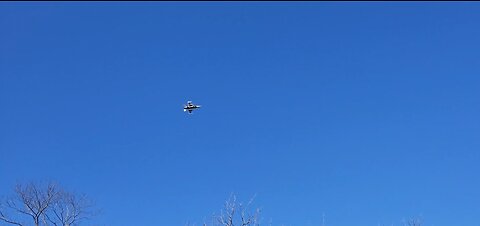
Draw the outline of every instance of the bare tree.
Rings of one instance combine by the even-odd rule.
[[[89,200],[83,195],[76,195],[61,189],[58,185],[51,183],[46,185],[30,183],[25,185],[18,184],[15,189],[14,195],[0,203],[0,222],[4,222],[8,224],[20,226],[26,226],[32,224],[36,226],[76,226],[82,220],[94,215],[96,213],[91,210],[93,206]]]
[[[217,221],[220,225],[227,226],[236,226],[234,225],[243,226],[247,226],[251,225],[254,226],[258,225],[258,218],[260,211],[258,208],[254,213],[250,213],[248,209],[253,200],[253,199],[245,205],[241,203],[237,202],[236,196],[232,195],[225,203],[224,209],[219,213],[221,214],[215,217]]]
[[[257,208],[252,211],[251,208],[254,198],[253,198],[246,204],[238,202],[235,195],[231,195],[231,196],[225,203],[223,208],[219,214],[213,214],[211,222],[204,221],[203,226],[260,226],[260,210],[261,209]],[[195,224],[186,223],[186,226],[192,225],[194,226]]]
[[[423,220],[419,217],[413,217],[415,218],[411,218],[405,221],[404,224],[406,226],[421,226],[423,224]]]
[[[225,202],[224,209],[220,213],[220,215],[213,215],[219,225],[226,226],[258,226],[259,224],[260,209],[256,209],[252,212],[250,209],[250,207],[253,202],[254,198],[251,199],[248,203],[244,205],[243,203],[237,201],[235,195],[233,195]]]

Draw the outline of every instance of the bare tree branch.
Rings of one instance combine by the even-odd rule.
[[[255,226],[259,225],[259,221],[260,209],[256,209],[254,212],[250,212],[250,206],[253,202],[254,198],[252,198],[245,206],[243,203],[237,202],[236,195],[231,195],[229,199],[225,202],[224,207],[221,211],[219,215],[214,214],[213,218],[216,220],[212,224],[212,226],[218,225],[223,226]],[[202,225],[206,226],[209,224],[205,223]]]
[[[66,191],[51,182],[47,186],[43,186],[40,184],[31,183],[24,185],[18,184],[15,188],[15,193],[13,197],[0,204],[11,210],[10,212],[20,217],[24,217],[30,218],[35,226],[40,226],[40,224],[46,226],[50,225],[57,226],[72,226],[77,225],[81,221],[95,215],[95,212],[91,210],[93,205],[89,199],[84,195],[77,195]],[[0,221],[20,226],[24,225],[18,221],[11,220],[6,213],[0,211]]]
[[[1,210],[0,211],[0,220],[1,220],[7,223],[16,225],[20,226],[24,226],[22,224],[14,221],[7,218]]]

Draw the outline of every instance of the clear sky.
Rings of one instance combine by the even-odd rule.
[[[103,226],[126,226],[183,225],[186,221],[199,222],[218,211],[232,192],[242,201],[256,195],[255,204],[263,208],[264,223],[272,220],[273,225],[320,225],[325,212],[327,226],[399,224],[403,218],[421,215],[429,226],[478,226],[480,213],[480,25],[480,4],[476,2],[399,2],[395,3],[379,2],[236,2],[211,3],[177,2],[73,2],[25,3],[1,2],[0,7],[0,194],[10,194],[17,181],[56,180],[68,189],[88,194],[104,212],[93,221]],[[191,115],[183,113],[182,106],[188,99],[204,106]]]

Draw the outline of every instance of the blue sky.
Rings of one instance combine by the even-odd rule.
[[[34,180],[56,180],[69,189],[88,194],[104,212],[92,222],[102,225],[122,226],[141,225],[182,225],[187,221],[198,222],[218,211],[232,192],[245,201],[256,194],[256,204],[263,209],[264,222],[272,221],[274,225],[320,225],[324,212],[327,226],[398,224],[406,217],[422,215],[427,225],[452,225],[473,226],[479,224],[480,156],[480,60],[480,3],[364,2],[270,2],[177,3],[171,2],[73,2],[25,3],[2,2],[0,9],[0,194],[10,194],[15,183]],[[204,106],[191,116],[182,112],[182,106],[188,99]]]

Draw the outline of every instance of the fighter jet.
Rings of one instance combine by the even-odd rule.
[[[184,105],[184,112],[187,112],[187,110],[189,114],[192,114],[192,111],[196,109],[201,107],[201,105],[196,105],[191,102],[193,101],[187,101],[187,105]]]

